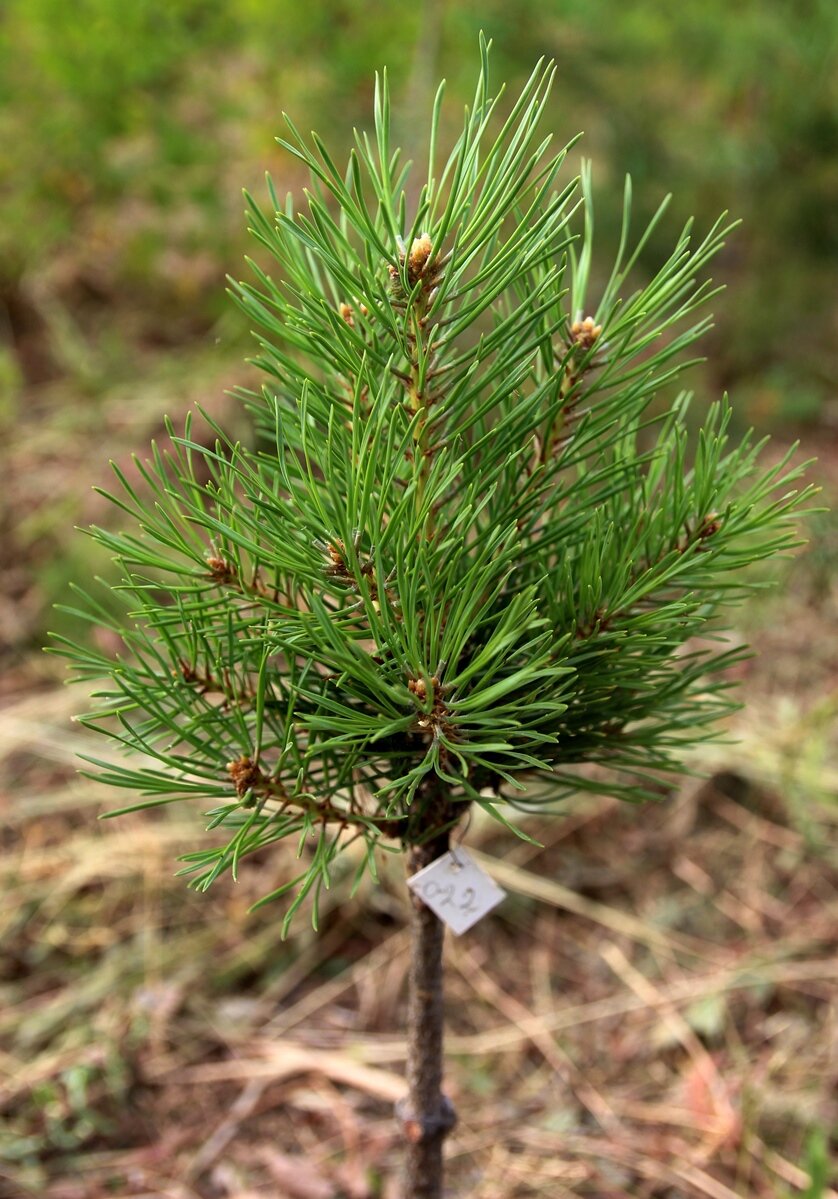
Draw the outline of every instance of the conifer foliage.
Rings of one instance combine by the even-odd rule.
[[[87,648],[66,647],[82,677],[109,679],[91,723],[144,757],[142,766],[102,766],[107,781],[148,797],[143,806],[196,796],[218,800],[211,827],[232,833],[227,844],[191,855],[189,868],[203,888],[253,850],[295,833],[317,846],[299,883],[316,897],[350,829],[373,851],[381,838],[400,839],[422,779],[438,775],[458,801],[474,801],[502,820],[504,806],[552,799],[581,782],[572,764],[599,761],[622,773],[613,790],[631,801],[659,793],[658,771],[678,769],[679,753],[730,707],[724,682],[712,681],[740,652],[697,645],[749,590],[742,568],[790,546],[796,496],[785,462],[761,473],[750,437],[730,445],[726,404],[710,410],[689,462],[683,391],[653,418],[649,406],[686,368],[682,353],[708,328],[709,285],[696,279],[727,233],[722,220],[695,245],[689,223],[654,279],[632,295],[622,293],[639,246],[629,249],[630,184],[626,184],[624,233],[617,260],[601,294],[590,295],[593,221],[589,174],[561,185],[563,159],[536,130],[552,71],[538,67],[500,129],[488,90],[486,46],[476,95],[452,154],[440,163],[437,140],[442,88],[433,112],[427,179],[411,212],[408,169],[390,143],[387,79],[376,88],[374,142],[360,134],[346,170],[339,169],[316,134],[308,143],[291,122],[283,147],[309,167],[313,181],[301,212],[271,192],[271,216],[250,203],[253,234],[281,266],[278,281],[251,263],[257,281],[236,286],[238,301],[258,330],[266,387],[246,397],[262,435],[255,450],[230,443],[220,428],[210,451],[186,433],[141,466],[142,491],[114,467],[121,490],[111,497],[136,523],[123,534],[92,530],[123,567],[126,620],[117,622],[91,598],[83,613],[121,636],[126,650],[116,660]]]
[[[729,231],[723,219],[698,238],[687,223],[669,257],[646,285],[633,290],[632,268],[649,232],[631,234],[631,183],[625,183],[623,235],[611,271],[594,264],[591,178],[566,179],[565,156],[538,127],[553,69],[540,63],[511,108],[489,95],[488,46],[482,41],[478,86],[451,154],[438,145],[443,88],[433,107],[425,177],[391,145],[387,76],[376,83],[374,135],[357,134],[347,166],[337,165],[317,134],[305,138],[289,118],[281,144],[312,176],[302,201],[280,200],[269,181],[270,213],[247,198],[260,261],[276,259],[277,277],[251,262],[251,281],[234,285],[236,299],[258,333],[264,388],[243,394],[256,424],[253,447],[233,444],[219,427],[209,450],[193,434],[191,421],[139,466],[141,487],[115,466],[118,488],[111,498],[132,518],[125,532],[92,531],[121,565],[123,617],[89,596],[80,610],[125,643],[119,657],[64,644],[80,678],[105,680],[88,723],[128,751],[123,762],[93,762],[100,778],[133,794],[127,811],[189,798],[211,803],[209,842],[186,856],[185,870],[202,890],[253,852],[290,836],[300,841],[299,870],[261,902],[286,896],[285,927],[305,899],[313,911],[341,852],[360,841],[357,878],[375,872],[378,849],[438,852],[467,805],[477,805],[515,832],[515,809],[540,809],[590,781],[578,764],[600,763],[595,785],[633,802],[661,795],[661,781],[732,706],[725,671],[742,653],[716,636],[753,583],[746,566],[791,547],[800,499],[788,460],[761,469],[753,439],[731,440],[725,402],[706,413],[697,439],[687,435],[688,393],[677,389],[692,346],[710,324],[705,268]]]

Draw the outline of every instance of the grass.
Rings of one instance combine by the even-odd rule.
[[[45,631],[80,632],[65,616],[52,610],[54,604],[71,602],[69,584],[110,570],[108,559],[90,539],[73,533],[73,527],[114,521],[114,509],[93,488],[112,488],[114,480],[107,461],[111,456],[130,472],[130,452],[147,455],[149,441],[162,433],[164,413],[200,404],[217,419],[221,414],[234,435],[244,431],[241,406],[231,401],[224,391],[249,381],[248,368],[240,364],[240,344],[220,326],[217,346],[204,344],[172,353],[136,353],[121,364],[124,373],[95,396],[85,392],[78,378],[69,377],[20,390],[8,429],[0,428],[5,452],[0,527],[5,552],[0,560],[0,693],[17,688],[18,667],[25,681],[44,672],[33,666],[32,657],[47,635]]]

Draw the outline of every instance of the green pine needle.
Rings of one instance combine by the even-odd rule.
[[[86,723],[134,756],[132,763],[90,760],[100,779],[139,796],[123,812],[199,796],[214,802],[209,827],[226,840],[187,855],[184,871],[201,890],[260,848],[290,836],[300,839],[301,870],[262,902],[293,892],[284,927],[308,895],[315,906],[340,851],[355,838],[365,846],[355,883],[375,869],[375,850],[396,846],[434,774],[465,807],[474,802],[518,835],[515,811],[543,811],[575,789],[606,788],[631,803],[660,796],[687,748],[706,739],[733,707],[727,671],[745,652],[720,638],[733,609],[758,582],[748,566],[796,545],[795,523],[812,489],[796,490],[801,467],[758,465],[759,444],[732,438],[727,401],[709,410],[697,439],[687,436],[688,395],[674,387],[710,320],[706,306],[715,289],[703,273],[731,229],[723,218],[702,237],[686,226],[668,259],[646,285],[631,289],[635,261],[667,204],[638,237],[631,233],[632,190],[626,181],[621,245],[610,268],[596,260],[590,165],[576,181],[563,178],[568,146],[555,152],[539,127],[554,68],[540,63],[505,118],[490,93],[485,45],[474,101],[448,159],[440,155],[442,88],[433,109],[426,179],[411,178],[391,142],[387,74],[376,80],[374,137],[358,133],[346,167],[337,165],[316,134],[306,140],[289,118],[281,145],[309,170],[311,182],[299,206],[269,190],[271,212],[247,196],[249,223],[262,255],[276,259],[276,276],[251,263],[252,281],[232,284],[234,297],[255,329],[265,387],[243,395],[258,428],[253,449],[233,443],[210,421],[217,442],[206,449],[187,426],[138,466],[143,482],[135,486],[116,465],[113,501],[128,517],[124,531],[90,530],[120,564],[122,619],[81,591],[74,613],[121,636],[119,657],[57,639],[78,678],[105,681]],[[578,768],[592,762],[610,769],[593,779]]]

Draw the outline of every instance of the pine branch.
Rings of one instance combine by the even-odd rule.
[[[443,785],[452,813],[475,802],[503,823],[506,811],[589,785],[575,765],[596,762],[610,771],[595,784],[632,801],[657,796],[689,746],[706,738],[732,706],[728,670],[740,654],[717,644],[735,609],[763,580],[752,565],[788,552],[812,489],[797,490],[801,469],[785,462],[763,469],[753,438],[733,439],[727,402],[710,409],[696,438],[687,433],[688,394],[675,390],[710,322],[708,264],[733,228],[722,218],[702,237],[688,223],[650,281],[635,281],[640,252],[665,217],[666,201],[640,236],[631,234],[632,185],[625,184],[623,231],[614,263],[603,265],[595,252],[591,166],[565,180],[567,146],[554,153],[540,126],[553,68],[540,62],[505,117],[488,83],[488,50],[484,45],[475,95],[450,154],[441,155],[442,90],[432,112],[427,177],[416,182],[390,138],[387,76],[376,82],[373,134],[358,133],[344,168],[315,134],[306,140],[289,118],[281,144],[312,176],[300,206],[268,189],[268,212],[248,196],[248,217],[262,260],[232,293],[255,329],[265,386],[242,395],[257,424],[256,449],[237,444],[202,413],[215,444],[194,436],[192,418],[135,467],[136,485],[118,466],[112,499],[125,517],[124,529],[90,531],[116,558],[123,580],[104,601],[81,592],[76,614],[121,640],[120,656],[61,642],[79,678],[104,681],[87,723],[139,760],[98,766],[105,781],[138,793],[140,807],[202,796],[214,804],[208,822],[228,840],[189,856],[188,870],[202,887],[265,844],[294,835],[315,846],[288,909],[317,894],[346,844],[358,835],[369,870],[383,838],[412,844],[429,813],[422,797]]]

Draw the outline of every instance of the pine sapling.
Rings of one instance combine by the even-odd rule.
[[[729,230],[723,219],[697,239],[688,223],[651,281],[632,291],[629,279],[665,204],[636,242],[630,232],[631,186],[626,182],[622,236],[611,272],[593,268],[591,171],[564,181],[567,146],[555,153],[539,130],[554,70],[540,63],[507,113],[489,93],[488,46],[483,40],[477,89],[452,152],[440,155],[441,86],[431,115],[427,175],[418,181],[391,142],[387,75],[375,83],[374,135],[357,134],[347,167],[338,167],[317,134],[304,138],[289,118],[281,144],[312,176],[300,207],[269,189],[269,214],[247,197],[253,235],[278,276],[251,262],[252,281],[233,285],[234,296],[257,332],[263,390],[241,393],[256,423],[252,448],[233,443],[216,424],[210,449],[193,434],[192,421],[138,466],[140,485],[117,467],[114,500],[130,517],[125,532],[91,531],[115,556],[123,578],[106,605],[84,594],[83,614],[122,640],[118,657],[62,642],[80,679],[105,679],[86,723],[138,758],[93,762],[98,777],[135,795],[125,812],[186,799],[209,801],[212,844],[185,855],[185,871],[202,891],[252,853],[290,837],[299,841],[299,869],[259,903],[285,901],[283,933],[304,902],[314,914],[341,855],[354,846],[358,883],[383,851],[405,853],[410,876],[434,862],[453,865],[448,836],[472,807],[521,836],[520,812],[547,812],[571,792],[604,789],[629,802],[660,798],[664,781],[732,708],[729,669],[744,653],[719,636],[732,609],[758,584],[748,566],[791,548],[801,499],[788,458],[762,468],[751,436],[732,441],[726,402],[709,408],[696,439],[687,434],[688,394],[675,388],[693,343],[708,329],[712,285],[699,279]],[[407,1141],[405,1196],[434,1199],[441,1196],[443,1143],[455,1116],[442,1091],[442,924],[430,905],[431,884],[412,892],[407,1095],[400,1112]]]

